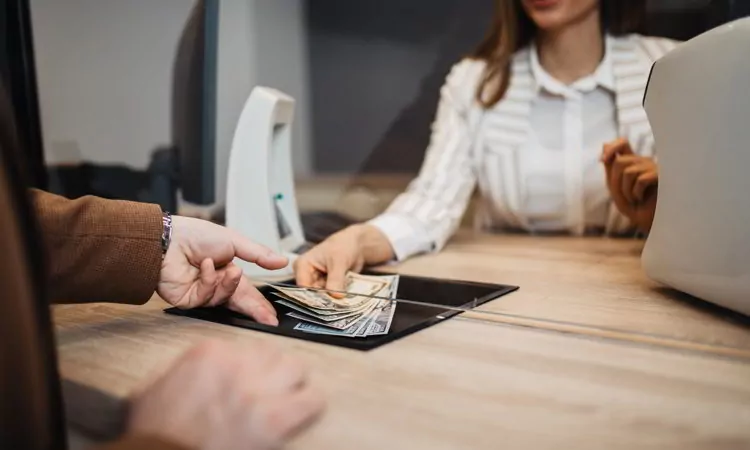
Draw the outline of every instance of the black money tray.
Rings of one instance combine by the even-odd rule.
[[[462,312],[429,306],[402,303],[398,303],[389,332],[385,335],[354,338],[315,334],[294,330],[300,320],[286,316],[292,310],[275,302],[276,297],[270,294],[274,289],[269,286],[262,286],[258,289],[271,303],[277,311],[279,322],[277,327],[260,324],[252,319],[224,308],[199,308],[188,310],[173,308],[164,311],[169,314],[182,316],[309,341],[364,351],[371,350],[429,327]],[[515,291],[519,287],[508,285],[480,283],[400,275],[397,298],[462,308],[475,307]],[[366,272],[371,275],[394,275],[380,272]],[[294,280],[284,280],[284,284],[294,285]]]

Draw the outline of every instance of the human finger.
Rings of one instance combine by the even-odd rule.
[[[636,163],[627,167],[623,170],[621,184],[621,191],[626,199],[629,203],[635,203],[635,198],[633,194],[634,186],[638,177],[646,168],[641,164]]]
[[[614,197],[619,197],[626,201],[622,192],[621,185],[622,187],[622,177],[624,168],[627,167],[624,163],[619,163],[620,156],[616,156],[613,160],[613,162],[608,173],[610,178],[608,181],[610,187],[611,193]]]
[[[617,181],[618,190],[620,185],[622,176],[625,169],[630,166],[638,162],[639,157],[634,155],[623,155],[617,154],[614,159],[612,166],[612,181]]]
[[[252,425],[258,437],[262,440],[259,444],[274,448],[278,447],[284,442],[294,437],[309,426],[319,418],[325,407],[325,400],[321,392],[309,386],[298,391],[281,395],[266,398],[255,406],[255,420]]]
[[[236,290],[227,303],[228,308],[234,311],[252,318],[262,324],[273,326],[278,326],[278,320],[276,311],[271,304],[245,277],[241,277]]]
[[[286,267],[288,263],[287,258],[277,254],[270,249],[262,245],[256,243],[235,232],[232,232],[232,241],[235,251],[235,255],[241,259],[258,265],[263,268],[270,270],[277,270]]]
[[[303,287],[317,287],[316,284],[319,284],[321,279],[320,273],[312,263],[309,255],[303,255],[296,260],[293,267],[295,274],[296,285]]]
[[[309,375],[309,368],[299,360],[290,357],[284,354],[278,360],[271,364],[269,369],[266,373],[263,381],[261,382],[263,395],[280,395],[301,389],[306,383]]]
[[[205,258],[200,265],[199,279],[195,282],[194,297],[188,303],[188,307],[195,307],[202,306],[209,302],[213,296],[218,286],[219,278],[215,269],[213,260],[209,258]]]
[[[633,189],[633,196],[637,201],[641,202],[645,199],[647,190],[653,186],[656,186],[658,182],[658,172],[654,171],[647,171],[640,174],[634,184]]]
[[[235,292],[239,284],[243,274],[241,268],[233,263],[231,263],[216,272],[219,274],[219,281],[217,284],[217,288],[208,306],[217,306],[226,302]]]
[[[615,140],[604,144],[602,153],[601,157],[601,161],[606,164],[610,164],[613,162],[615,155],[620,154],[631,154],[633,153],[628,141],[624,138],[619,138]]]
[[[326,269],[326,279],[325,288],[330,291],[329,295],[338,298],[343,298],[345,289],[346,274],[350,269],[350,265],[347,260],[343,255],[333,255],[329,260],[328,266]]]

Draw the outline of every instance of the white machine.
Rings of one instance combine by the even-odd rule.
[[[644,106],[653,130],[660,166],[657,209],[652,229],[642,256],[645,271],[654,280],[702,299],[750,315],[750,19],[742,19],[712,30],[681,45],[654,65],[644,101]]]
[[[226,225],[253,240],[289,258],[290,266],[279,271],[268,271],[256,265],[239,260],[235,261],[247,275],[255,278],[283,276],[292,274],[291,262],[296,256],[295,251],[305,243],[295,196],[291,149],[291,128],[293,120],[295,102],[291,97],[274,89],[263,87],[255,87],[245,104],[236,128],[230,152],[226,204]]]

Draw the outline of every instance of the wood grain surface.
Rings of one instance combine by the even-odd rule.
[[[370,352],[359,352],[163,314],[164,303],[158,298],[141,307],[114,305],[71,305],[54,307],[60,361],[70,421],[89,435],[110,436],[120,431],[127,394],[192,344],[211,337],[243,343],[268,341],[302,357],[313,367],[313,380],[326,390],[330,404],[322,421],[290,446],[295,449],[359,449],[556,448],[599,449],[750,449],[750,326],[745,318],[655,286],[642,275],[639,264],[641,241],[481,235],[463,231],[441,254],[420,257],[387,269],[417,275],[516,284],[522,289],[481,307],[492,314],[467,313]]]

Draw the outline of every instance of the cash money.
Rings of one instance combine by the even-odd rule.
[[[276,296],[280,299],[275,301],[276,303],[312,317],[326,322],[333,321],[360,314],[365,310],[368,305],[349,311],[340,311],[318,310],[302,306],[281,296]]]
[[[345,278],[346,294],[341,298],[334,297],[323,291],[300,288],[274,287],[276,298],[275,302],[292,310],[286,315],[300,321],[293,329],[309,333],[349,337],[353,338],[387,334],[390,328],[395,313],[396,303],[387,299],[395,299],[398,291],[398,275],[371,276],[349,272]]]
[[[298,302],[314,309],[327,310],[349,310],[356,308],[372,301],[371,296],[375,295],[388,286],[388,280],[383,279],[383,277],[369,276],[362,275],[351,272],[347,274],[345,282],[345,290],[346,294],[341,298],[337,298],[329,293],[302,288],[288,288],[276,287],[276,289],[294,301]]]
[[[376,309],[376,313],[368,326],[366,333],[368,335],[380,335],[387,334],[390,328],[394,316],[396,304],[394,301],[380,300],[380,303]],[[391,285],[391,289],[388,297],[392,299],[396,298],[398,286],[398,276]]]

